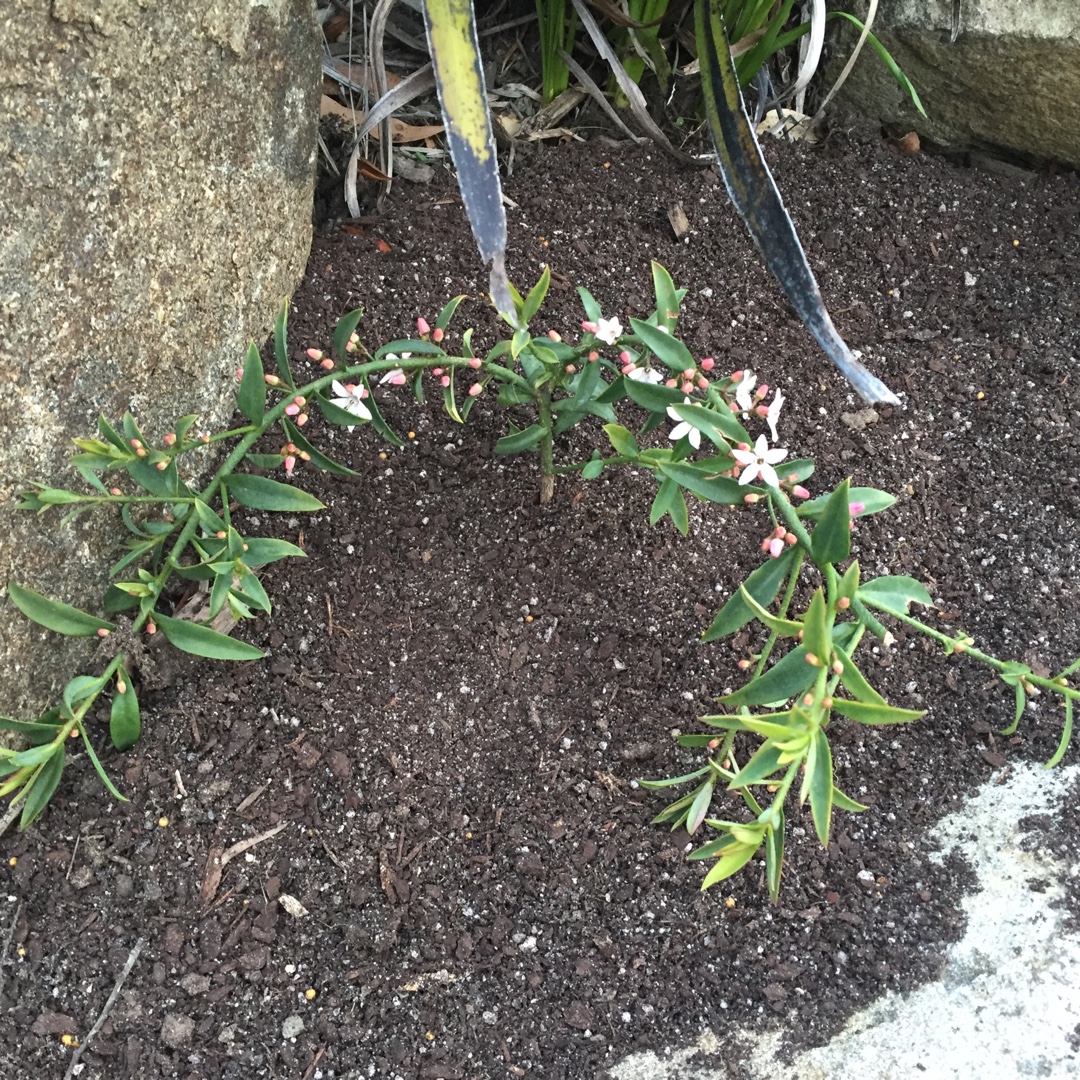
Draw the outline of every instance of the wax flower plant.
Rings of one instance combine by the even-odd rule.
[[[338,321],[329,355],[314,346],[305,355],[322,373],[300,384],[289,359],[284,309],[274,327],[275,372],[267,374],[254,345],[238,373],[238,408],[248,423],[216,435],[192,435],[196,417],[183,417],[155,448],[128,414],[117,427],[100,417],[98,438],[78,440],[73,464],[91,490],[85,493],[39,485],[22,495],[22,510],[64,509],[61,525],[94,508],[110,508],[129,530],[128,552],[112,567],[100,617],[8,582],[9,597],[26,616],[57,633],[100,637],[106,657],[101,674],[71,679],[57,704],[32,722],[0,717],[0,728],[25,736],[29,749],[0,748],[0,794],[21,805],[23,828],[40,814],[59,785],[69,739],[81,738],[89,759],[113,796],[124,798],[106,774],[93,743],[100,740],[94,706],[107,697],[110,740],[121,751],[137,742],[141,716],[131,672],[140,666],[148,635],[159,634],[178,649],[207,658],[261,660],[263,652],[208,625],[225,611],[237,622],[271,610],[257,569],[304,551],[284,540],[240,535],[229,512],[233,504],[264,511],[315,511],[323,505],[294,484],[301,462],[337,474],[356,475],[318,449],[303,432],[314,409],[329,423],[350,429],[367,424],[387,443],[403,445],[379,410],[373,387],[410,385],[418,401],[434,386],[451,418],[463,423],[479,396],[490,388],[511,414],[498,454],[538,453],[541,502],[550,500],[557,474],[577,471],[586,480],[625,463],[653,473],[657,488],[649,516],[653,525],[667,515],[684,535],[689,530],[687,498],[765,509],[771,524],[761,546],[768,557],[725,604],[702,639],[715,642],[757,618],[769,632],[746,686],[720,699],[730,712],[702,718],[710,733],[680,736],[681,745],[706,749],[706,764],[684,776],[640,783],[653,789],[698,782],[655,819],[695,833],[705,824],[719,833],[690,856],[715,860],[702,887],[730,877],[764,848],[770,894],[777,899],[783,858],[785,804],[797,785],[823,844],[828,842],[833,810],[864,809],[834,786],[827,728],[836,715],[873,725],[911,722],[922,714],[889,706],[856,666],[852,656],[866,632],[887,643],[891,637],[878,616],[893,618],[995,669],[1016,694],[1015,731],[1028,695],[1047,690],[1064,698],[1065,728],[1053,765],[1068,748],[1076,690],[1066,684],[1080,660],[1050,679],[1019,663],[999,661],[972,648],[971,638],[942,634],[908,614],[910,603],[931,604],[925,589],[912,578],[891,576],[861,582],[858,563],[850,560],[852,518],[888,509],[892,496],[847,482],[813,500],[804,485],[815,467],[776,445],[783,395],[758,385],[750,371],[718,376],[712,358],[697,361],[675,334],[681,298],[666,269],[652,264],[657,309],[646,319],[607,319],[588,290],[578,289],[586,315],[577,345],[550,331],[534,338],[528,329],[547,294],[549,271],[524,298],[514,292],[517,327],[482,357],[473,352],[471,328],[450,353],[447,330],[463,297],[450,301],[431,325],[420,317],[415,338],[392,341],[369,354],[357,336],[359,310]],[[555,464],[554,440],[591,417],[600,420],[613,453],[570,464]],[[180,460],[219,443],[228,450],[208,482],[197,490],[181,480]],[[207,590],[205,621],[177,617],[175,579]],[[752,820],[728,821],[707,816],[719,785],[740,797]],[[284,441],[276,454],[256,451],[258,441],[278,426]],[[815,589],[804,612],[791,613],[800,579]],[[636,433],[619,423],[614,407],[638,406]],[[742,421],[761,419],[770,431],[752,438]],[[791,639],[790,651],[770,665],[780,639]],[[752,754],[744,753],[747,738],[762,740]],[[97,474],[117,474],[109,487]],[[644,439],[664,425],[664,436]]]

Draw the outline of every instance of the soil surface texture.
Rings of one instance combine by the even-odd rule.
[[[788,1049],[820,1043],[887,987],[903,991],[932,979],[962,924],[958,903],[971,872],[957,857],[935,866],[925,834],[934,821],[1010,761],[1049,758],[1060,736],[1061,710],[1039,697],[1012,738],[997,734],[1012,718],[1012,694],[985,671],[897,628],[894,647],[862,651],[864,669],[895,705],[929,710],[918,725],[877,730],[836,719],[832,731],[838,785],[871,807],[861,815],[837,813],[830,850],[819,849],[809,818],[792,811],[781,904],[769,905],[759,863],[703,895],[704,864],[684,861],[690,838],[649,824],[667,800],[633,782],[692,770],[702,757],[673,743],[742,678],[736,665],[762,638],[702,645],[698,638],[728,595],[759,562],[768,520],[759,509],[692,505],[689,537],[647,519],[655,486],[649,474],[608,470],[596,482],[562,477],[551,505],[538,506],[536,459],[493,454],[508,419],[485,394],[464,425],[389,385],[376,394],[405,447],[388,447],[368,425],[349,433],[312,420],[308,437],[360,474],[336,478],[303,466],[297,480],[327,505],[304,518],[237,511],[241,531],[299,542],[310,557],[270,566],[264,577],[275,611],[237,632],[268,651],[266,661],[232,665],[183,659],[165,690],[144,693],[144,738],[125,756],[108,750],[106,717],[96,730],[104,762],[132,801],[115,803],[76,754],[46,815],[26,833],[4,836],[0,921],[0,1072],[11,1079],[64,1077],[72,1052],[62,1035],[87,1036],[137,941],[144,944],[104,1023],[81,1054],[82,1078],[593,1079],[635,1048],[687,1045],[711,1028],[732,1077],[741,1076],[738,1027],[790,1026]],[[1080,182],[1072,175],[996,175],[898,151],[871,132],[839,130],[816,149],[770,141],[765,149],[840,332],[905,403],[868,413],[797,322],[746,236],[715,170],[679,168],[655,150],[597,142],[548,150],[508,179],[511,278],[523,289],[550,263],[554,287],[535,325],[576,340],[583,315],[573,286],[584,285],[621,321],[652,311],[651,258],[688,289],[680,325],[688,346],[726,371],[748,367],[788,397],[779,423],[782,445],[817,462],[814,495],[848,476],[899,496],[894,510],[856,524],[853,544],[865,577],[902,572],[927,583],[939,628],[966,631],[988,652],[1058,670],[1080,651],[1080,232]],[[481,352],[497,340],[481,268],[454,184],[443,174],[427,187],[397,183],[380,217],[322,228],[290,316],[290,348],[299,372],[316,371],[303,350],[326,343],[336,317],[359,305],[367,347],[409,334],[454,294],[467,293],[450,338],[474,324]],[[1067,861],[1078,854],[1074,817],[1023,822],[1033,844]],[[596,424],[556,447],[563,460],[578,460],[607,443]],[[667,214],[681,202],[690,233],[676,241]],[[713,813],[738,812],[725,795]]]

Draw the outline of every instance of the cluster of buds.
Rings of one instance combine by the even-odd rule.
[[[299,448],[293,443],[289,442],[282,447],[280,452],[283,459],[284,468],[287,475],[291,475],[296,465],[298,459],[306,462],[310,460],[310,454]]]
[[[327,371],[332,370],[335,366],[333,360],[322,351],[313,347],[306,350],[306,355],[313,361],[319,363],[322,368]]]
[[[711,357],[706,357],[701,362],[700,367],[689,367],[674,377],[670,377],[665,381],[665,385],[670,388],[679,388],[683,394],[690,394],[694,389],[706,390],[710,382],[704,373],[711,371],[715,364],[715,360]]]
[[[438,378],[441,386],[444,388],[450,387],[450,376],[444,372],[443,368],[439,367],[432,368],[432,375]]]
[[[777,526],[774,530],[764,537],[761,543],[761,550],[768,553],[773,558],[778,558],[783,552],[786,546],[793,546],[798,542],[796,535],[782,526]]]
[[[431,328],[427,320],[422,316],[417,318],[416,323],[417,331],[420,337],[424,340],[430,340],[437,344],[442,342],[445,336],[445,331],[440,327]]]

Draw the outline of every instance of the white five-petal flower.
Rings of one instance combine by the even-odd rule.
[[[628,373],[627,377],[635,381],[656,384],[664,381],[664,374],[651,367],[635,367]]]
[[[363,399],[366,395],[366,390],[362,385],[354,384],[344,384],[335,380],[332,384],[332,390],[336,396],[331,399],[332,404],[364,420],[371,420],[371,414]],[[349,427],[349,431],[355,430],[353,427]]]
[[[700,449],[701,435],[699,430],[679,417],[673,406],[668,406],[667,413],[670,418],[678,423],[671,431],[669,435],[670,440],[677,442],[684,437],[688,438],[694,449]],[[687,396],[682,403],[688,405],[693,404]]]
[[[616,341],[623,333],[623,327],[618,318],[606,319],[600,318],[597,323],[597,327],[595,335],[598,339],[609,345],[614,345]]]
[[[776,425],[778,419],[779,413],[785,399],[778,387],[772,401],[768,408],[766,415],[766,420],[770,429],[773,442],[778,441],[778,437]]]
[[[787,457],[788,449],[769,448],[766,436],[762,434],[758,438],[752,450],[732,449],[732,456],[744,467],[739,477],[739,484],[745,485],[760,476],[762,482],[773,487],[779,487],[778,476],[773,466]]]
[[[735,395],[736,404],[743,413],[748,413],[753,409],[754,405],[752,393],[757,381],[756,377],[751,373],[747,373],[736,388]]]

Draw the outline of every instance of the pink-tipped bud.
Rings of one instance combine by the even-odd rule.
[[[773,536],[782,539],[786,534],[787,529],[783,526],[777,526],[773,532]]]
[[[697,373],[696,369],[691,367],[684,370],[683,374],[683,378],[687,380],[694,379]]]
[[[324,357],[324,353],[319,349],[313,347],[306,349],[306,355],[312,360],[317,362],[322,361]]]
[[[302,461],[309,462],[311,459],[311,454],[305,451],[298,451],[297,455]]]
[[[287,475],[291,475],[296,465],[296,457],[292,455],[287,455],[284,460],[284,467]]]
[[[587,357],[588,361],[594,362],[598,361],[599,357],[599,353],[595,351],[590,351]]]
[[[137,450],[142,446],[141,441],[137,438],[132,438],[130,441],[130,445]]]
[[[737,448],[741,451],[748,451],[750,448],[747,443],[743,442],[738,444]]]
[[[770,557],[777,558],[784,552],[784,540],[777,538],[775,538],[770,541],[769,548]]]
[[[111,487],[110,490],[110,494],[118,497],[123,494],[121,489],[117,487]]]
[[[206,433],[199,436],[200,441],[204,444],[209,444],[211,440],[211,436]]]
[[[754,411],[758,416],[763,418],[768,415],[768,408],[764,404],[760,404],[755,407]]]
[[[698,388],[704,390],[708,388],[709,384],[708,379],[703,376],[698,378],[697,383]]]
[[[561,335],[554,329],[550,329],[547,331],[547,335],[550,340],[557,343],[562,341]]]
[[[844,668],[843,663],[838,659],[833,662],[831,670],[835,675],[839,676],[843,674]]]
[[[576,371],[575,365],[571,364],[567,364],[565,367],[565,373],[573,375]]]
[[[152,620],[146,624],[146,633],[151,636],[157,633],[157,629],[156,625]]]
[[[809,652],[805,654],[805,659],[808,664],[813,667],[818,667],[822,666],[821,660],[813,653]]]
[[[744,670],[748,670],[752,665],[752,661],[746,658],[743,658],[738,661],[737,665],[739,669]]]
[[[837,602],[837,606],[839,610],[847,610],[851,604],[851,598],[847,596],[843,596]]]
[[[175,433],[170,432],[165,435],[163,439],[164,444],[169,447],[175,445],[177,438]]]
[[[808,499],[810,496],[810,492],[803,485],[796,484],[792,489],[792,494],[799,499]]]
[[[706,357],[701,362],[701,369],[707,372],[712,370],[715,365],[715,360],[711,357]]]
[[[857,516],[861,514],[865,511],[865,504],[862,502],[857,501],[849,503],[849,514],[852,516]]]
[[[300,413],[296,418],[295,422],[298,427],[302,427],[307,423],[309,419],[309,415],[306,413]]]
[[[306,404],[306,399],[301,395],[296,395],[293,400],[296,405],[302,407]]]
[[[760,401],[768,394],[769,387],[768,384],[763,384],[757,388],[755,392],[755,398]]]
[[[761,495],[754,493],[749,493],[743,496],[743,503],[751,505],[756,504],[762,497]]]
[[[681,391],[685,394],[689,394],[693,389],[693,385],[690,381],[686,381],[681,384]]]
[[[729,378],[732,383],[740,383],[743,379],[745,372],[741,369],[732,372]]]
[[[619,361],[624,365],[633,363],[633,358],[628,350],[622,350],[619,354]]]
[[[110,635],[110,629],[103,627],[97,629],[97,635],[102,638],[106,637]]]
[[[271,374],[264,374],[264,382],[268,385],[274,387],[280,386],[282,384],[282,380],[278,376]]]
[[[328,357],[323,359],[320,363],[321,368],[328,371],[333,370],[334,366],[333,360]]]
[[[595,334],[598,328],[597,323],[590,321],[583,321],[581,324],[582,329],[589,333]]]
[[[418,317],[416,321],[417,332],[422,335],[426,335],[430,333],[430,327],[427,321],[424,317]]]
[[[468,366],[474,369],[478,369],[481,367],[482,363],[481,359],[477,357],[473,357],[468,360]]]
[[[237,367],[235,370],[235,377],[238,382],[242,381],[243,377],[244,371],[243,367]]]
[[[438,377],[443,374],[443,369],[440,367],[434,367],[431,372],[433,376]]]
[[[140,446],[140,447],[136,449],[136,455],[141,458],[145,458],[148,452],[144,447]]]
[[[396,386],[404,385],[406,383],[407,379],[404,373],[398,373],[389,380],[391,385]]]
[[[794,546],[798,542],[798,538],[793,532],[786,532],[784,538],[785,543],[790,546]]]
[[[468,389],[468,396],[474,397],[480,394],[483,389],[483,385],[480,383],[475,383]]]
[[[449,375],[443,375],[440,379],[440,383],[443,388],[449,387],[451,381]]]
[[[216,538],[222,540],[226,539],[227,535],[226,531],[220,530],[215,533]]]
[[[155,463],[155,468],[159,471],[163,471],[167,469],[169,465],[169,460],[161,460]]]
[[[762,552],[769,552],[773,539],[771,536],[766,536],[761,542],[760,548]]]
[[[803,696],[802,702],[803,706],[809,708],[814,704],[814,698],[812,693],[808,693]]]
[[[298,415],[300,411],[300,407],[293,402],[284,409],[286,415],[292,417]]]
[[[676,381],[673,377],[665,381],[665,386],[673,389],[676,385]]]
[[[432,332],[432,339],[435,343],[439,343],[445,338],[445,332],[443,328],[436,326]]]
[[[116,683],[116,688],[119,694],[126,694],[128,688],[126,683],[123,678],[118,676]]]

